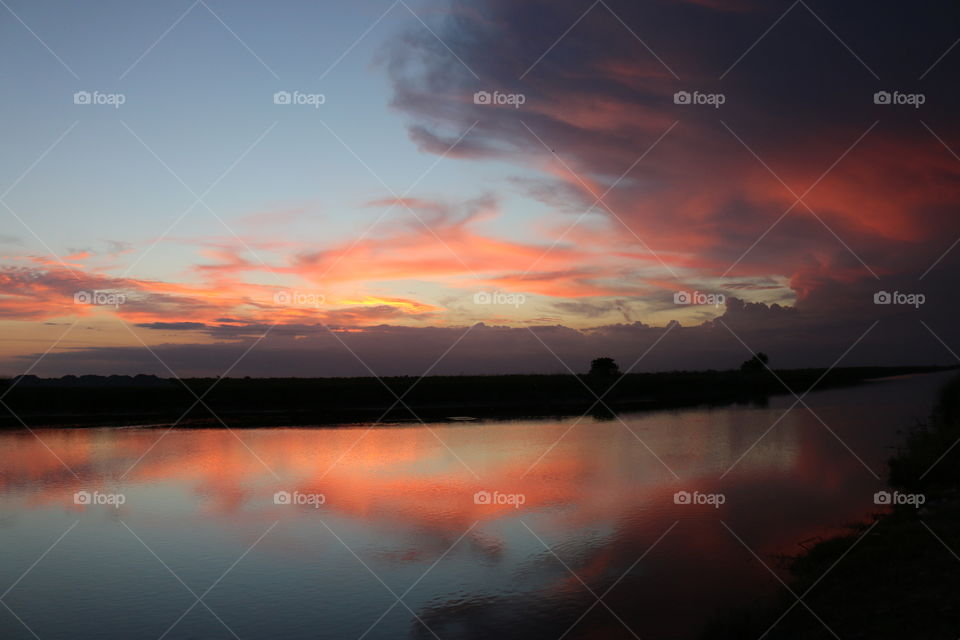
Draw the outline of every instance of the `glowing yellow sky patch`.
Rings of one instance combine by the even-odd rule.
[[[371,296],[366,296],[361,299],[342,299],[337,301],[337,304],[353,306],[389,306],[397,308],[410,313],[421,313],[438,310],[439,308],[431,305],[407,299],[395,298],[386,298]]]

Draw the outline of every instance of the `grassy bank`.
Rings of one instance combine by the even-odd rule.
[[[780,585],[776,585],[783,595],[773,607],[734,613],[713,625],[703,636],[712,640],[734,638],[769,638],[773,639],[868,638],[875,640],[912,638],[956,640],[960,633],[960,447],[960,406],[960,378],[955,378],[942,389],[929,422],[914,428],[890,463],[889,484],[900,495],[923,495],[924,503],[920,508],[907,504],[895,506],[889,514],[875,516],[874,521],[851,527],[848,534],[816,544],[807,553],[788,562],[793,578],[788,585],[821,620],[799,603],[778,622],[778,618],[797,601]]]
[[[191,378],[180,381],[149,376],[91,376],[42,379],[31,376],[0,382],[0,393],[13,413],[0,414],[0,426],[19,427],[21,419],[30,426],[64,426],[136,424],[220,425],[217,415],[232,427],[353,423],[378,421],[443,420],[451,416],[491,418],[579,416],[589,412],[602,417],[612,412],[740,403],[763,403],[771,395],[789,393],[784,384],[800,395],[813,385],[822,388],[859,384],[867,379],[938,370],[934,367],[861,367],[857,368],[780,370],[775,377],[768,372],[716,371],[650,373],[606,376],[557,374],[553,375],[449,376],[371,378]],[[596,396],[603,396],[603,404],[596,403]]]

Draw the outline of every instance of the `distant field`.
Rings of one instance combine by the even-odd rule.
[[[441,420],[463,416],[492,419],[592,414],[603,416],[618,411],[739,403],[763,403],[768,396],[794,392],[800,395],[815,384],[818,389],[856,384],[870,379],[943,370],[943,367],[857,367],[853,368],[781,370],[775,372],[707,371],[628,374],[624,376],[542,375],[326,378],[193,378],[180,381],[149,376],[89,376],[46,379],[30,376],[0,381],[0,390],[9,409],[0,419],[0,427],[147,424],[177,424],[185,426],[222,426],[221,420],[231,427]]]

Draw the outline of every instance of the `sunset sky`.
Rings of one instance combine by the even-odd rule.
[[[769,352],[774,366],[957,363],[960,346],[956,281],[960,262],[960,90],[960,7],[929,3],[718,0],[528,0],[304,2],[36,2],[5,0],[0,5],[0,139],[0,374],[335,375],[581,371],[599,354],[643,370],[735,367],[755,349]],[[875,304],[878,292],[891,293],[891,304]]]

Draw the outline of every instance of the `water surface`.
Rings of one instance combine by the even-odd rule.
[[[614,420],[550,420],[313,429],[281,428],[248,430],[64,429],[0,432],[0,605],[0,637],[7,639],[146,638],[442,638],[689,638],[718,613],[783,590],[764,564],[780,573],[774,557],[877,511],[872,494],[883,486],[884,464],[904,430],[927,415],[937,387],[951,374],[930,374],[871,383],[855,388],[813,393],[784,416],[794,397],[774,398],[767,407],[741,406],[626,415]],[[678,490],[723,504],[676,504]],[[104,504],[75,504],[75,492],[86,492]]]

